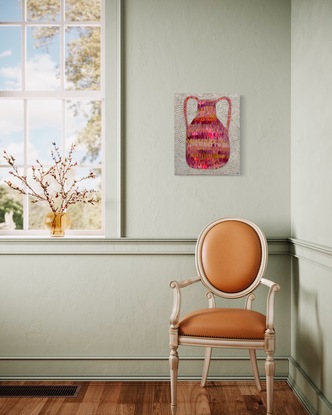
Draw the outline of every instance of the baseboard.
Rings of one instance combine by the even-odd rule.
[[[155,381],[169,380],[169,365],[167,356],[156,357],[150,356],[114,356],[110,357],[96,356],[47,357],[1,356],[0,361],[0,380],[77,380],[96,381],[100,380],[115,381],[147,380]],[[253,379],[249,357],[223,357],[217,356],[212,358],[209,374],[209,380],[249,380]],[[180,359],[179,380],[198,380],[201,376],[204,358],[200,356],[182,356]],[[276,357],[276,379],[287,379],[289,368],[288,357]],[[264,368],[265,358],[258,356],[258,365],[262,380],[264,377]]]
[[[322,392],[312,381],[301,368],[293,358],[289,358],[289,374],[287,380],[290,386],[311,415],[332,415],[332,404],[328,400],[323,394]]]

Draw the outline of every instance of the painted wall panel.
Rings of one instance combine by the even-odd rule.
[[[332,229],[331,214],[332,198],[330,190],[332,177],[331,160],[332,143],[331,138],[332,132],[331,121],[332,94],[331,77],[332,66],[331,47],[332,29],[331,25],[332,5],[328,0],[313,2],[309,0],[292,0],[292,104],[291,108],[292,118],[292,191],[292,233],[296,258],[293,265],[292,323],[292,356],[299,369],[290,372],[296,379],[295,383],[318,414],[332,413],[332,367],[331,354],[332,336],[330,319],[332,308],[329,294],[332,288],[331,262],[332,242]],[[312,394],[309,390],[314,391],[314,400]]]
[[[171,238],[166,247],[167,253],[156,254],[153,240],[134,240],[128,252],[113,253],[123,247],[114,242],[112,254],[97,255],[99,249],[109,249],[102,244],[82,240],[82,252],[69,242],[18,241],[3,248],[7,255],[1,255],[0,304],[0,358],[0,374],[4,377],[56,376],[61,377],[168,376],[168,326],[172,297],[168,284],[174,278],[182,279],[195,275],[193,255],[189,254],[179,238],[195,238],[207,223],[221,216],[241,216],[255,221],[269,237],[286,238],[290,231],[290,2],[286,0],[271,1],[261,0],[170,0],[125,0],[123,4],[123,196],[123,214],[126,236],[133,238]],[[190,92],[234,92],[241,95],[241,175],[237,177],[177,177],[174,173],[174,145],[173,98],[175,93]],[[290,258],[286,250],[271,254],[268,276],[280,283],[282,289],[277,298],[277,328],[278,332],[277,355],[281,360],[276,373],[287,375],[287,357],[290,353]],[[226,370],[231,374],[251,375],[246,352],[228,352]],[[200,362],[191,365],[187,360],[183,374],[198,376],[201,369]],[[205,304],[204,300],[193,300],[193,294],[199,289],[195,287],[184,303],[186,307]],[[189,358],[202,356],[198,350],[186,348],[180,353]],[[115,163],[114,149],[108,142],[107,155]],[[106,186],[115,186],[115,179],[106,178]],[[213,367],[214,375],[223,374],[222,368]],[[264,309],[265,301],[257,300],[258,309]]]
[[[196,275],[193,255],[147,255],[53,255],[45,254],[39,256],[1,255],[2,273],[0,284],[0,331],[1,335],[0,350],[0,376],[73,376],[108,377],[137,375],[155,377],[168,375],[168,329],[173,297],[169,282],[174,279],[186,279]],[[285,359],[290,353],[290,327],[288,320],[290,311],[289,292],[290,256],[281,254],[271,255],[267,275],[282,285],[282,291],[277,295],[276,302],[278,306],[276,314],[277,329],[280,333],[276,356]],[[196,285],[184,291],[183,312],[208,306],[203,286]],[[251,374],[247,351],[219,351],[213,355],[234,358],[234,370],[239,374]],[[181,356],[203,357],[203,350],[197,348],[182,348]],[[266,289],[261,289],[263,297],[257,296],[255,309],[265,311]],[[193,368],[185,364],[183,374],[200,375],[201,364],[194,364]],[[226,372],[219,365],[211,372],[220,376]],[[278,369],[278,374],[288,372],[283,362]],[[227,363],[226,373],[232,373],[232,366]]]
[[[125,155],[126,188],[125,192],[126,214],[126,235],[130,237],[196,237],[206,223],[223,216],[236,216],[245,217],[258,223],[270,237],[288,236],[290,227],[290,1],[267,2],[260,0],[246,1],[220,0],[200,1],[185,0],[179,1],[147,0],[142,1],[129,0],[124,3]],[[174,93],[234,92],[241,95],[241,173],[240,177],[206,177],[174,176]]]
[[[332,102],[332,85],[330,81],[332,68],[331,42],[332,36],[331,18],[332,14],[332,5],[330,1],[324,0],[318,2],[296,0],[292,1],[292,229],[292,235],[296,238],[332,247],[332,225],[331,216],[332,196],[330,190],[332,179],[331,159],[332,147],[332,125],[330,121]]]

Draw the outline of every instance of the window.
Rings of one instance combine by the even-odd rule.
[[[78,163],[74,173],[77,178],[85,176],[92,170],[96,178],[85,182],[81,185],[101,191],[101,202],[95,205],[85,204],[71,205],[68,210],[71,218],[73,234],[100,234],[104,232],[103,216],[104,196],[103,192],[104,170],[104,115],[105,111],[104,48],[103,0],[0,0],[0,149],[1,153],[0,166],[0,231],[17,234],[38,234],[44,227],[43,219],[48,211],[48,206],[43,203],[32,203],[28,196],[22,195],[8,187],[3,180],[14,181],[2,156],[3,149],[13,156],[20,171],[29,178],[32,174],[32,167],[38,159],[46,168],[52,161],[51,156],[52,142],[56,142],[62,154],[67,155],[72,144],[77,145],[73,157]],[[15,225],[8,228],[5,221],[6,212],[11,212]]]

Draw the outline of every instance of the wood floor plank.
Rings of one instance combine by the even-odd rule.
[[[169,382],[79,382],[81,388],[77,397],[62,398],[0,398],[0,415],[171,415],[170,406],[170,387]],[[239,382],[220,381],[208,382],[205,388],[201,388],[199,382],[187,382],[179,381],[178,386],[178,415],[266,415],[266,394],[264,390],[259,393],[256,388],[254,382],[249,381]],[[285,381],[276,381],[274,387],[275,392],[274,399],[274,415],[309,415]],[[55,382],[62,385],[75,383],[61,382]],[[31,384],[31,382],[27,383],[15,382],[15,384]],[[0,384],[14,384],[7,382],[0,382]],[[262,385],[265,388],[264,381]]]
[[[57,415],[59,412],[61,407],[65,401],[65,398],[48,398],[45,403],[40,412],[38,415]]]
[[[16,398],[5,398],[5,400],[4,404],[1,408],[1,410],[0,414],[3,415],[16,415],[20,414],[21,415],[24,410],[24,409],[29,402],[31,400],[28,398],[24,398],[20,399]]]
[[[206,388],[201,388],[199,382],[178,382],[178,410],[179,414],[198,414],[211,415],[210,407],[208,400],[208,393]]]
[[[228,408],[226,404],[226,397],[224,391],[225,390],[214,383],[216,382],[208,382],[205,388],[209,395],[209,399],[211,415],[220,415],[218,414],[226,415],[230,415],[231,413]]]

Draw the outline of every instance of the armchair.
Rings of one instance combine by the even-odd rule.
[[[266,351],[265,371],[266,375],[267,405],[267,414],[273,414],[273,385],[275,369],[274,357],[275,347],[274,308],[274,297],[276,292],[280,290],[279,285],[263,277],[266,269],[268,252],[266,238],[260,229],[251,221],[235,218],[224,218],[216,221],[205,227],[199,236],[196,244],[195,259],[198,276],[184,281],[171,281],[170,286],[174,291],[173,307],[170,319],[170,355],[169,359],[171,383],[171,405],[172,415],[176,415],[177,399],[177,380],[179,359],[177,350],[179,346],[200,346],[205,348],[205,355],[201,385],[205,386],[210,364],[212,347],[248,349],[255,382],[258,390],[262,390],[256,358],[256,350],[261,349]],[[196,310],[180,318],[182,289],[198,282],[202,283],[207,289],[208,308]],[[252,305],[255,298],[254,290],[261,284],[268,287],[266,314],[252,310]],[[244,308],[224,308],[216,307],[215,296],[231,299],[245,298]]]

